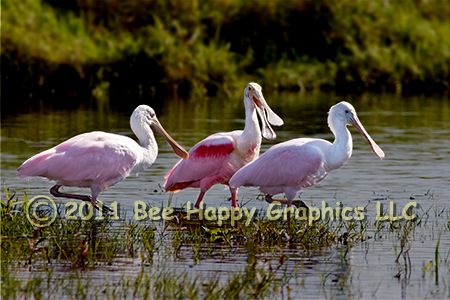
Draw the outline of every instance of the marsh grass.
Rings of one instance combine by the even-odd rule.
[[[330,221],[302,222],[269,221],[261,212],[245,227],[245,219],[233,226],[228,222],[219,227],[217,222],[192,218],[188,220],[183,209],[177,210],[177,217],[169,222],[134,221],[129,219],[111,220],[68,221],[60,216],[48,227],[33,227],[24,214],[29,199],[25,193],[22,199],[4,188],[1,204],[1,265],[2,297],[6,299],[25,298],[42,299],[59,295],[65,299],[81,299],[100,298],[115,299],[131,297],[149,299],[201,299],[289,297],[293,284],[302,290],[308,266],[314,263],[314,256],[323,257],[325,268],[319,273],[321,294],[331,298],[341,294],[351,297],[352,276],[350,272],[336,272],[336,269],[349,269],[348,254],[354,246],[374,239],[391,238],[398,241],[394,243],[395,255],[391,257],[392,263],[399,266],[398,278],[411,272],[410,248],[417,230],[423,226],[437,226],[434,222],[426,223],[422,217],[414,221],[392,223],[368,220],[355,222]],[[434,268],[426,268],[435,275],[436,281],[440,282],[438,270],[449,266],[448,254],[439,247],[440,236],[435,249]],[[210,270],[198,273],[191,271],[192,266],[200,267],[211,260],[230,264],[230,269],[225,273]],[[246,263],[234,268],[233,263],[240,254],[246,256]],[[334,254],[333,264],[327,265],[331,248]],[[442,212],[435,211],[435,216],[442,217]],[[448,228],[439,228],[440,232],[448,232]],[[42,211],[44,215],[52,212]]]

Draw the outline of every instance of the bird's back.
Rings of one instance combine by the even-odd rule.
[[[278,144],[272,147],[257,159],[242,168],[230,179],[230,187],[248,186],[269,187],[280,187],[306,185],[303,187],[308,187],[312,185],[317,181],[313,178],[317,179],[322,177],[322,173],[324,156],[322,147],[332,143],[323,140],[302,138],[292,140]]]
[[[84,138],[88,133],[84,133],[71,138],[68,140],[50,149],[44,151],[33,156],[27,160],[18,168],[17,173],[18,178],[30,178],[38,176],[43,176],[43,174],[46,174],[49,168],[49,163],[54,155],[58,152],[63,152],[67,150],[71,146]]]
[[[114,181],[129,175],[130,170],[135,163],[139,156],[139,145],[131,139],[127,137],[103,132],[91,132],[76,136],[52,148],[38,154],[24,162],[17,172],[17,176],[21,178],[28,178],[37,176],[41,176],[57,182],[64,185],[85,187],[89,187],[91,182],[102,183],[110,186],[109,181]]]

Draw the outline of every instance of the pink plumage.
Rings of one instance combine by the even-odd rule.
[[[190,187],[193,188],[201,188],[203,192],[202,196],[212,186],[216,184],[227,184],[232,175],[241,167],[246,164],[244,156],[244,160],[231,154],[235,151],[236,145],[236,139],[242,131],[227,133],[218,133],[207,138],[193,147],[189,152],[189,159],[185,160],[180,160],[166,176],[166,180],[164,184],[166,191],[176,192],[176,191]],[[247,159],[252,159],[259,154],[255,153]]]
[[[259,186],[261,192],[272,195],[280,193],[285,193],[288,198],[294,198],[297,190],[308,188],[320,181],[327,175],[326,168],[324,164],[324,154],[318,146],[322,143],[329,143],[325,141],[310,139],[295,139],[282,143],[278,144],[272,147],[259,158],[246,166],[234,175],[229,184],[233,186]]]
[[[282,120],[274,113],[270,109],[266,103],[262,95],[260,86],[255,83],[249,83],[244,93],[244,102],[246,110],[246,124],[243,131],[236,131],[224,133],[217,133],[208,137],[194,146],[189,152],[189,159],[178,162],[166,176],[166,180],[164,184],[166,191],[175,192],[187,188],[200,188],[200,193],[195,206],[198,208],[206,192],[215,184],[223,184],[228,185],[229,180],[237,170],[244,166],[258,157],[261,143],[261,135],[270,140],[274,140],[276,136],[268,123],[279,126],[283,124]],[[232,199],[232,206],[237,207],[236,193],[236,188],[230,188]],[[257,114],[259,114],[262,124],[262,132],[259,126]]]
[[[27,178],[39,176],[54,180],[59,185],[80,187],[92,189],[92,196],[96,198],[101,191],[119,182],[129,175],[137,161],[140,146],[133,140],[127,137],[103,132],[92,132],[76,136],[50,149],[36,155],[24,162],[17,172],[18,178]]]
[[[158,152],[158,148],[151,127],[163,135],[178,155],[183,158],[188,158],[187,152],[182,148],[166,133],[157,119],[153,109],[145,105],[141,105],[133,112],[130,122],[133,131],[139,139],[140,145],[129,137],[97,131],[78,135],[52,148],[35,155],[23,163],[17,170],[17,176],[21,178],[44,177],[50,180],[56,181],[56,185],[50,190],[53,196],[79,199],[85,201],[91,201],[95,207],[97,197],[101,191],[119,182],[131,174],[137,173],[151,166],[155,160]],[[91,197],[79,195],[59,193],[59,186],[67,186],[87,188],[91,189]]]
[[[324,179],[328,173],[343,166],[350,157],[352,152],[352,138],[346,126],[353,125],[367,138],[375,154],[381,158],[385,157],[383,152],[367,133],[357,117],[354,107],[346,102],[341,102],[332,107],[329,112],[328,123],[335,136],[334,144],[322,139],[301,138],[288,141],[273,146],[257,159],[236,172],[229,182],[230,188],[237,188],[241,186],[254,186],[267,195],[266,200],[270,202],[274,194],[285,193],[287,200],[276,200],[290,205],[298,190],[309,188]]]

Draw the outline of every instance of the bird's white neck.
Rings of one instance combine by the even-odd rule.
[[[139,170],[135,170],[134,174],[135,173],[139,172],[149,167],[156,159],[158,152],[158,146],[152,130],[149,125],[144,122],[140,120],[136,120],[135,122],[131,122],[131,126],[134,133],[137,137],[139,139],[139,143],[142,148],[142,154],[141,161],[139,165]]]
[[[257,158],[258,157],[262,139],[261,136],[261,128],[260,130],[257,114],[251,100],[247,97],[244,98],[246,116],[245,127],[243,132],[239,137],[237,141],[237,147],[238,151],[245,159],[247,163]]]
[[[329,126],[335,137],[335,139],[327,154],[327,163],[334,169],[340,168],[341,166],[345,164],[350,157],[352,153],[352,138],[350,132],[347,127],[345,122],[340,122],[329,118],[328,122]]]
[[[145,124],[145,129],[140,132],[138,136],[136,133],[137,138],[138,137],[141,147],[148,149],[156,149],[156,151],[158,150],[157,143],[154,135],[153,132],[148,125]]]
[[[245,127],[242,136],[244,138],[247,140],[254,142],[261,143],[261,131],[256,111],[254,106],[253,105],[251,100],[247,97],[244,100],[246,117],[245,122]]]

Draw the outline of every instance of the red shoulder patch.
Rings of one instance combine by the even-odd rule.
[[[220,156],[226,156],[230,154],[230,153],[234,151],[234,146],[231,142],[226,144],[214,145],[201,145],[190,155],[194,158],[217,157]]]

